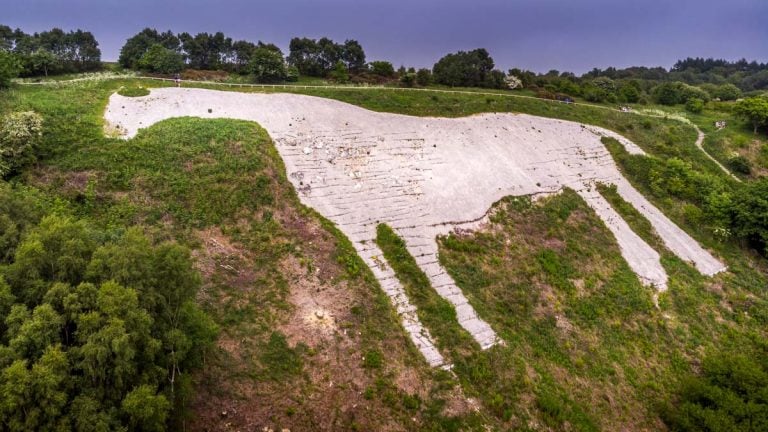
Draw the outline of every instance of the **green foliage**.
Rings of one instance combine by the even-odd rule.
[[[435,83],[451,86],[480,87],[487,86],[495,80],[488,80],[494,67],[494,61],[485,49],[480,48],[468,52],[462,51],[444,56],[433,66],[433,75]]]
[[[734,233],[749,240],[755,244],[764,254],[768,255],[768,179],[764,178],[745,184],[738,188],[732,198],[733,225]]]
[[[733,84],[728,83],[716,87],[711,93],[711,97],[719,99],[722,101],[732,101],[737,99],[742,96],[742,91],[738,87]]]
[[[378,224],[376,242],[383,252],[387,264],[391,267],[402,284],[409,298],[417,308],[417,313],[420,319],[436,338],[436,343],[441,347],[454,347],[467,344],[469,336],[458,324],[456,317],[456,312],[452,304],[438,295],[432,287],[427,277],[416,263],[415,259],[407,250],[405,242],[388,226],[384,224]]]
[[[745,157],[740,155],[730,158],[727,162],[727,166],[733,171],[740,174],[747,175],[751,175],[751,168],[749,160]]]
[[[121,49],[119,59],[120,65],[126,68],[137,68],[141,60],[148,51],[154,46],[159,45],[170,50],[178,50],[180,46],[179,39],[172,32],[158,33],[155,29],[145,28],[142,31],[128,39]]]
[[[37,224],[39,208],[32,202],[34,194],[21,195],[5,184],[0,189],[0,210],[4,216],[27,214],[31,219],[12,228],[22,233],[6,240],[14,251],[9,263],[0,268],[0,311],[4,319],[0,329],[0,424],[4,430],[33,430],[105,428],[113,429],[122,424],[137,430],[164,430],[171,411],[169,401],[176,397],[175,384],[201,363],[202,356],[216,338],[216,325],[196,306],[194,298],[199,282],[187,250],[176,244],[151,242],[137,227],[110,237],[82,221],[54,214],[43,217]]]
[[[11,83],[11,79],[18,76],[22,69],[21,65],[17,57],[13,54],[4,50],[0,49],[0,89],[9,87]]]
[[[281,54],[273,50],[265,48],[258,48],[251,54],[251,59],[248,65],[248,72],[252,75],[255,82],[264,83],[284,81],[287,76],[287,72],[285,63]]]
[[[343,44],[339,44],[328,38],[324,37],[318,40],[307,38],[297,38],[291,38],[287,60],[289,65],[297,68],[300,74],[315,77],[324,77],[333,70],[337,63],[341,61],[349,72],[357,73],[365,71],[365,52],[357,40],[346,40]]]
[[[752,124],[755,134],[757,134],[758,127],[768,125],[768,97],[750,97],[737,102],[734,108],[734,112],[740,117],[748,121]]]
[[[49,71],[60,68],[60,61],[53,53],[48,50],[43,48],[39,48],[28,57],[28,62],[32,68],[32,72],[37,71],[42,71],[47,78]]]
[[[703,100],[698,98],[691,98],[686,101],[685,106],[686,110],[692,113],[700,113],[703,111],[705,104]]]
[[[663,105],[669,105],[684,104],[690,99],[695,98],[700,99],[704,102],[709,101],[709,94],[700,88],[691,86],[681,82],[665,82],[655,87],[653,93],[655,101]]]
[[[122,87],[120,88],[117,93],[123,96],[130,97],[141,97],[146,96],[150,94],[150,90],[148,88],[138,85],[134,86]]]
[[[377,75],[383,77],[392,77],[396,74],[393,66],[391,62],[385,61],[374,61],[369,63],[369,70],[372,74]]]
[[[341,84],[349,82],[350,78],[346,65],[342,61],[338,61],[335,66],[333,70],[329,73],[329,77],[336,82]]]
[[[127,418],[132,429],[150,432],[166,430],[166,421],[170,408],[170,404],[164,396],[156,394],[156,390],[148,385],[140,385],[126,395],[121,404],[122,411]]]
[[[678,395],[679,400],[673,405],[667,406],[663,412],[664,420],[672,431],[745,432],[768,430],[768,365],[766,353],[762,352],[754,356],[749,356],[738,352],[710,355],[703,362],[701,375],[686,378],[683,382]]]
[[[101,65],[101,52],[98,47],[98,43],[92,33],[80,30],[65,32],[57,27],[50,30],[32,34],[26,34],[20,29],[15,30],[9,48],[21,61],[23,68],[22,76],[36,76],[65,73],[85,72],[99,69]]]
[[[165,74],[171,74],[181,72],[185,66],[183,56],[175,50],[168,49],[160,44],[154,44],[141,56],[136,65],[137,68],[144,71]]]
[[[420,86],[427,86],[431,84],[433,79],[431,69],[421,68],[416,73],[416,83]]]
[[[406,72],[400,76],[400,84],[405,87],[413,87],[416,83],[416,73],[414,73]]]
[[[0,177],[6,177],[26,165],[35,160],[36,152],[43,130],[43,121],[40,115],[31,111],[17,112],[8,114],[0,119]]]

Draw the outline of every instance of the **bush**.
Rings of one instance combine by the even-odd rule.
[[[728,160],[728,164],[729,168],[735,172],[746,175],[749,175],[751,172],[751,167],[749,161],[743,156],[739,155],[731,158]]]
[[[407,72],[405,74],[401,75],[400,80],[401,85],[405,87],[412,87],[415,85],[416,81],[416,74]]]
[[[262,47],[254,50],[251,57],[247,70],[252,75],[254,82],[261,83],[278,82],[286,79],[287,75],[287,71],[285,61],[280,53],[271,49]]]
[[[431,69],[421,68],[416,73],[416,83],[420,86],[427,86],[431,84],[433,79]]]
[[[155,44],[150,47],[138,61],[137,66],[140,70],[163,74],[168,74],[179,73],[184,69],[185,63],[182,55],[176,51],[166,48],[159,44]]]
[[[722,101],[730,101],[735,100],[741,97],[742,93],[740,89],[736,86],[732,84],[726,84],[715,88],[713,92],[712,91],[712,96],[721,100]]]
[[[11,79],[17,77],[22,70],[21,65],[17,57],[11,53],[0,49],[0,88],[6,88],[10,85]]]
[[[704,101],[698,98],[690,98],[685,104],[686,110],[692,113],[701,113],[704,108]]]
[[[763,254],[768,255],[768,199],[768,178],[764,177],[758,180],[744,184],[734,193],[732,201],[732,227],[735,234],[749,241]]]
[[[35,159],[35,149],[42,135],[42,118],[39,114],[30,111],[7,114],[0,122],[0,177],[5,177]]]
[[[0,324],[0,413],[4,430],[125,430],[122,426],[130,426],[136,430],[165,430],[173,406],[182,407],[190,370],[200,366],[204,354],[216,338],[216,325],[196,306],[195,297],[200,282],[188,250],[173,243],[155,244],[138,229],[128,229],[119,237],[95,230],[84,222],[61,216],[49,215],[25,230],[9,264],[0,278],[0,313],[5,319]],[[0,188],[1,215],[6,216],[9,189]]]
[[[350,78],[346,65],[342,61],[338,61],[335,66],[333,70],[329,74],[329,78],[336,82],[341,84],[349,82]]]
[[[684,381],[678,395],[678,401],[674,404],[669,405],[663,410],[662,417],[672,431],[708,431],[712,432],[768,430],[768,398],[766,392],[768,388],[768,364],[766,360],[766,353],[752,357],[739,353],[713,355],[705,359],[703,363],[701,376],[691,377]]]
[[[482,87],[496,89],[504,89],[509,87],[506,81],[506,75],[502,71],[494,69],[488,73],[485,80],[482,85]]]
[[[469,52],[460,51],[456,53],[446,55],[437,62],[433,68],[433,74],[435,82],[445,85],[450,86],[481,87],[488,82],[488,76],[494,68],[494,61],[485,49],[480,48]]]
[[[657,103],[665,105],[685,104],[689,99],[696,98],[700,99],[705,102],[709,101],[709,94],[701,88],[691,86],[681,82],[666,82],[655,87],[653,91],[653,96]]]
[[[384,77],[392,77],[396,74],[393,66],[390,62],[384,61],[374,61],[369,64],[369,69],[372,74]]]

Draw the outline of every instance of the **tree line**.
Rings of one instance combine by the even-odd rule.
[[[13,30],[8,26],[0,25],[0,50],[14,54],[20,70],[17,72],[23,76],[35,76],[55,74],[81,72],[97,70],[101,68],[101,53],[98,43],[92,33],[78,29],[74,31],[65,32],[61,29],[57,28],[38,33],[28,34],[17,28]]]

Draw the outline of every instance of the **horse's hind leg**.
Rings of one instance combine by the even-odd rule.
[[[500,342],[499,338],[489,324],[479,317],[462,292],[451,277],[440,264],[438,258],[437,231],[424,227],[417,227],[398,230],[398,234],[402,237],[410,254],[414,257],[417,264],[429,279],[431,285],[439,295],[450,302],[456,310],[458,322],[478,343],[484,350]]]
[[[660,262],[660,255],[632,230],[629,226],[593,186],[588,188],[586,186],[577,192],[598,215],[615,237],[623,257],[644,285],[652,285],[661,291],[667,290],[667,274]]]
[[[725,270],[726,266],[715,258],[703,248],[690,236],[671,221],[657,208],[652,204],[625,179],[621,179],[615,182],[619,194],[639,211],[651,224],[668,249],[681,259],[694,265],[702,274],[710,276]]]

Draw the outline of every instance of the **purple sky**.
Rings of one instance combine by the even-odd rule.
[[[568,70],[580,73],[595,67],[643,65],[670,67],[677,59],[692,56],[768,61],[768,0],[361,0],[0,0],[0,23],[32,32],[57,26],[66,30],[79,28],[92,31],[99,40],[104,60],[115,60],[125,39],[147,26],[177,32],[222,31],[233,38],[273,42],[285,49],[292,36],[329,37],[335,40],[356,39],[362,43],[370,60],[384,59],[398,65],[429,67],[446,52],[486,47],[502,70],[517,67],[544,72],[550,69]]]

